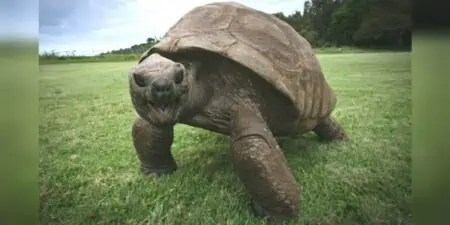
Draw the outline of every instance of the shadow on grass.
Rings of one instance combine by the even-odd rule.
[[[212,179],[218,173],[234,173],[232,165],[232,161],[230,152],[231,148],[230,137],[205,131],[198,134],[200,138],[199,142],[202,143],[189,148],[179,149],[174,150],[174,154],[180,167],[179,170],[186,170],[181,173],[203,173],[208,176],[208,179]],[[305,162],[317,161],[317,156],[316,152],[325,145],[333,145],[338,142],[323,142],[315,135],[311,133],[308,133],[304,135],[277,137],[277,141],[285,156],[290,167],[300,161]],[[322,162],[326,162],[326,154],[321,157]],[[303,166],[314,166],[309,163]]]

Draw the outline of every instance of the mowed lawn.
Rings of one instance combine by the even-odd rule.
[[[182,224],[190,225],[211,224],[265,224],[263,220],[254,218],[249,206],[249,198],[234,172],[230,159],[228,137],[184,125],[176,125],[173,153],[180,168],[173,175],[157,178],[143,176],[138,169],[139,164],[131,142],[131,128],[135,115],[128,92],[127,73],[134,62],[95,63],[44,65],[40,67],[40,162],[39,166],[40,192],[40,222],[44,224]],[[338,103],[334,115],[348,131],[350,139],[347,143],[320,143],[313,133],[294,139],[280,139],[281,146],[300,187],[302,197],[300,218],[286,224],[411,224],[411,87],[410,54],[403,53],[375,53],[318,55],[327,78],[337,95]]]

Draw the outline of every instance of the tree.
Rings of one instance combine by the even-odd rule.
[[[359,14],[358,10],[350,7],[346,5],[343,5],[334,12],[331,17],[331,22],[329,31],[330,33],[330,38],[333,39],[337,46],[344,45],[349,45],[353,43],[353,35],[360,25]]]

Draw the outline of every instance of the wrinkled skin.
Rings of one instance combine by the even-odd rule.
[[[132,133],[134,145],[141,163],[141,170],[146,174],[163,174],[172,172],[177,169],[176,163],[171,153],[171,146],[173,139],[173,127],[177,122],[231,136],[231,153],[234,166],[240,179],[250,194],[255,215],[262,217],[277,218],[292,218],[299,215],[299,189],[275,137],[283,135],[292,135],[313,131],[324,140],[344,140],[348,137],[341,126],[329,116],[316,119],[303,119],[288,98],[275,89],[268,83],[250,70],[227,58],[205,51],[193,51],[185,54],[152,54],[134,67],[130,74],[130,92],[135,109],[139,115],[134,124]]]

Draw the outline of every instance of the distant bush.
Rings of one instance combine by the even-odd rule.
[[[50,53],[42,54],[39,58],[39,63],[42,64],[72,63],[97,62],[109,62],[132,61],[137,61],[145,50],[141,53],[129,54],[103,54],[95,56],[59,56],[54,53]],[[347,46],[343,46],[341,47],[322,47],[314,49],[317,54],[333,54],[356,53],[374,52],[395,51],[399,51],[397,50],[376,49],[351,47]]]
[[[109,55],[87,56],[67,56],[47,55],[43,55],[39,57],[39,64],[46,64],[67,63],[73,63],[94,62],[105,62],[126,61],[133,61],[138,60],[141,55],[140,54],[136,54],[118,55],[111,54]]]
[[[101,62],[124,61],[131,61],[138,60],[143,53],[154,45],[159,42],[160,38],[147,38],[146,43],[136,44],[129,48],[114,50],[106,52],[93,56],[76,56],[74,50],[71,55],[61,55],[55,51],[49,52],[45,52],[39,55],[39,63],[42,64],[67,63],[90,62]]]

